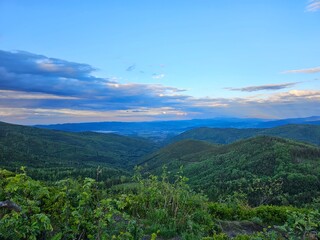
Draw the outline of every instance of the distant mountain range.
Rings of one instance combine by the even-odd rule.
[[[269,128],[289,124],[307,124],[320,125],[320,116],[314,116],[312,117],[276,120],[270,121],[271,120],[249,118],[245,119],[237,118],[225,118],[203,119],[168,121],[140,122],[100,122],[78,123],[55,124],[51,125],[36,125],[36,127],[50,129],[74,132],[90,131],[106,133],[110,133],[111,132],[123,135],[133,135],[150,138],[156,141],[161,141],[169,137],[174,136],[191,129],[196,128],[203,127],[226,128]]]
[[[245,139],[256,136],[273,136],[291,139],[310,143],[315,144],[320,146],[320,125],[298,124],[290,124],[281,126],[269,128],[248,128],[244,129],[230,128],[196,128],[185,132],[174,137],[169,141],[174,142],[183,140],[188,139],[200,140],[218,144],[227,144],[243,139]]]

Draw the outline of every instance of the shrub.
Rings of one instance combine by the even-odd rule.
[[[136,217],[143,219],[145,223],[152,223],[153,228],[148,228],[150,232],[157,230],[160,230],[160,236],[173,237],[179,234],[189,234],[199,237],[210,231],[213,225],[212,219],[207,210],[207,198],[201,194],[193,193],[186,183],[187,179],[177,174],[173,183],[170,183],[169,179],[165,170],[160,178],[151,175],[148,179],[141,180],[138,173],[135,178],[138,180],[140,186],[136,195],[130,195],[130,201],[128,204],[129,213]],[[154,229],[155,225],[160,229]]]

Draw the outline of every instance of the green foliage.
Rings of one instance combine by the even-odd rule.
[[[186,183],[187,179],[181,175],[177,174],[173,183],[169,183],[169,178],[165,168],[160,178],[152,175],[147,179],[142,180],[139,172],[135,174],[135,179],[139,181],[140,186],[136,195],[131,195],[130,201],[128,205],[129,212],[134,216],[145,220],[144,223],[151,226],[147,231],[153,232],[159,230],[161,236],[169,237],[173,237],[178,233],[189,237],[192,236],[198,238],[207,232],[211,230],[213,223],[210,216],[207,212],[206,198],[203,195],[194,193],[188,186]]]
[[[220,234],[214,233],[212,237],[205,237],[201,239],[204,240],[228,240],[229,238],[227,234],[223,233],[218,233]]]
[[[106,134],[90,132],[85,132],[75,133],[58,131],[8,124],[0,122],[0,167],[4,167],[13,171],[20,168],[21,165],[28,167],[28,174],[34,178],[41,180],[49,180],[53,181],[69,177],[78,177],[76,176],[90,177],[96,179],[97,174],[96,170],[99,165],[103,168],[98,180],[109,180],[116,176],[118,177],[122,175],[129,176],[127,170],[136,164],[139,159],[156,148],[155,144],[145,139],[128,137],[112,134]]]
[[[0,238],[5,240],[14,239],[96,239],[135,240],[147,238],[151,239],[181,237],[181,239],[231,239],[221,226],[222,221],[230,221],[229,226],[251,226],[260,225],[265,227],[264,231],[254,230],[252,234],[237,234],[233,239],[243,240],[248,239],[283,239],[287,237],[291,239],[300,239],[320,230],[320,215],[318,210],[297,208],[285,206],[269,206],[263,205],[253,208],[245,204],[245,198],[240,194],[234,194],[235,200],[229,199],[224,203],[210,202],[204,195],[193,192],[186,183],[187,179],[180,174],[176,175],[172,182],[165,168],[160,178],[152,175],[145,179],[138,171],[135,175],[136,188],[130,192],[124,193],[118,192],[111,196],[105,184],[89,178],[75,180],[69,179],[53,182],[49,184],[34,180],[27,176],[23,168],[19,174],[15,174],[6,170],[0,170],[0,200],[9,200],[20,206],[21,211],[15,211],[4,208],[0,209]]]
[[[0,239],[37,239],[44,235],[56,239],[74,239],[111,239],[112,235],[117,237],[114,239],[121,239],[121,232],[126,233],[127,239],[140,239],[135,236],[137,231],[135,221],[122,211],[125,205],[121,198],[108,198],[105,191],[101,191],[97,182],[93,179],[87,178],[82,181],[77,181],[68,179],[57,182],[50,186],[46,186],[40,182],[27,177],[25,173],[14,175],[2,170],[0,172],[1,177],[0,182],[2,191],[0,195],[2,199],[8,199],[14,202],[20,206],[23,211],[17,212],[6,210],[1,214],[0,225]]]
[[[278,224],[282,224],[286,222],[287,221],[288,213],[293,212],[297,212],[302,211],[296,208],[284,206],[260,206],[256,208],[255,209],[255,215],[262,220],[262,222],[267,224],[269,225]]]
[[[19,205],[22,210],[21,212],[9,211],[4,211],[0,216],[3,215],[0,220],[0,238],[9,239],[35,239],[45,231],[52,231],[52,226],[48,215],[42,212],[42,208],[44,201],[46,201],[49,196],[49,189],[39,182],[32,180],[23,173],[15,175],[9,173],[5,170],[0,170],[0,195],[1,199],[11,200]]]
[[[167,237],[182,236],[186,239],[197,239],[204,236],[212,230],[213,222],[207,211],[207,200],[203,195],[194,193],[186,184],[187,178],[177,175],[174,183],[170,183],[165,171],[160,180],[155,176],[151,176],[147,179],[143,179],[137,173],[138,186],[135,193],[110,196],[104,188],[105,185],[89,178],[81,180],[67,179],[59,181],[46,185],[27,176],[25,172],[18,174],[14,174],[5,170],[0,170],[1,199],[12,200],[21,207],[22,211],[17,212],[6,209],[0,214],[0,239],[38,239],[42,237],[57,239],[140,239],[147,234],[154,240],[158,236]]]
[[[263,205],[253,208],[247,206],[239,205],[232,205],[221,203],[215,203],[213,202],[208,205],[209,212],[214,218],[222,220],[253,220],[257,221],[257,217],[259,220],[259,222],[268,225],[281,225],[285,223],[288,219],[289,214],[294,213],[306,213],[309,211],[288,206],[273,206]]]
[[[246,195],[249,205],[256,206],[263,204],[290,205],[301,206],[304,204],[312,202],[315,197],[320,196],[320,148],[306,144],[273,137],[260,136],[255,138],[244,140],[227,145],[209,145],[203,142],[198,142],[198,146],[204,146],[197,152],[192,153],[187,149],[190,149],[190,143],[195,141],[185,141],[168,146],[149,156],[149,160],[144,160],[144,165],[147,171],[159,174],[162,163],[167,163],[168,169],[172,172],[177,172],[180,166],[183,165],[185,170],[185,175],[190,179],[189,183],[192,188],[199,191],[203,191],[212,201],[218,201],[221,199],[226,199],[229,195],[233,200],[235,192]]]
[[[289,239],[305,239],[308,234],[313,231],[318,232],[320,229],[320,215],[319,211],[311,211],[307,213],[296,212],[292,212],[288,213],[287,220],[284,225],[280,226],[279,229],[285,232]]]

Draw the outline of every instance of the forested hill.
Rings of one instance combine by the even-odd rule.
[[[219,146],[215,145],[209,146],[204,142],[198,142],[197,144],[203,147],[197,152],[192,153],[189,151],[191,141],[184,141],[172,144],[152,154],[144,159],[143,165],[146,171],[156,173],[161,172],[161,165],[166,164],[169,171],[174,172],[179,171],[180,166],[184,164],[184,173],[190,180],[189,182],[194,189],[202,190],[214,200],[225,197],[236,192],[241,192],[247,194],[252,205],[265,203],[284,204],[300,204],[311,201],[313,197],[319,195],[320,191],[320,148],[313,145],[306,144],[276,137],[259,136],[252,138],[243,140],[227,145],[223,145]],[[261,191],[268,195],[261,195]],[[178,151],[175,146],[179,146]],[[256,196],[260,196],[258,200]]]
[[[192,140],[184,140],[171,144],[159,150],[144,157],[138,165],[146,165],[148,169],[155,170],[156,168],[156,173],[160,174],[162,170],[163,165],[169,166],[170,169],[175,169],[180,167],[181,165],[192,162],[196,162],[204,155],[211,150],[215,149],[219,146],[204,141]]]
[[[320,126],[316,125],[298,124],[291,124],[272,128],[267,128],[263,129],[255,128],[240,129],[236,128],[198,128],[187,131],[171,139],[171,142],[174,142],[186,139],[190,139],[207,141],[212,143],[225,144],[231,143],[241,139],[245,139],[251,137],[264,135],[267,136],[273,136],[292,139],[298,141],[302,141],[318,145],[320,145]]]
[[[146,154],[152,152],[155,148],[154,143],[144,139],[127,137],[114,134],[104,134],[89,132],[74,133],[23,126],[16,125],[0,122],[0,164],[5,167],[10,167],[10,169],[23,165],[33,167],[43,167],[75,166],[80,167],[94,165],[102,165],[128,168],[127,167],[136,165],[136,161]]]

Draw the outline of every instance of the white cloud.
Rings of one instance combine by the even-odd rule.
[[[165,74],[161,73],[162,74],[153,74],[152,77],[154,79],[161,79],[165,77]]]
[[[257,91],[268,90],[278,90],[288,88],[293,86],[299,83],[300,82],[294,82],[290,83],[286,83],[274,84],[270,84],[255,86],[249,86],[238,88],[230,88],[232,87],[224,88],[233,91],[251,92]]]
[[[237,102],[246,104],[249,103],[253,103],[257,104],[262,103],[275,103],[279,104],[291,102],[291,103],[311,100],[316,101],[320,101],[320,90],[291,90],[287,92],[286,92],[270,94],[263,94],[241,98],[234,99],[233,101],[237,101]]]
[[[44,99],[61,100],[76,100],[80,98],[75,97],[66,96],[62,96],[50,94],[41,93],[31,92],[16,91],[8,90],[0,90],[0,99],[8,99],[6,100],[15,99],[27,99],[34,100],[41,99],[46,100]]]
[[[320,72],[320,66],[318,67],[303,69],[289,70],[281,72],[283,73],[287,73],[285,74],[290,73],[316,73]]]
[[[315,12],[319,10],[320,10],[320,0],[311,0],[308,5],[307,4],[306,10],[310,12]]]

